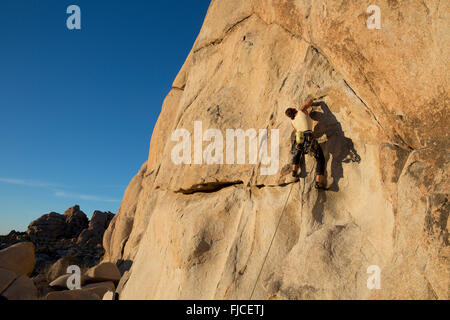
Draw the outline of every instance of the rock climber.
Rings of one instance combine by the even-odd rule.
[[[308,110],[313,106],[313,100],[310,100],[300,107],[300,111],[294,108],[288,108],[284,114],[291,119],[292,128],[293,126],[295,133],[295,139],[291,148],[293,170],[292,171],[292,176],[296,178],[298,175],[298,170],[302,155],[312,153],[317,162],[316,171],[316,176],[315,185],[316,189],[320,189],[325,190],[326,188],[324,183],[325,177],[324,178],[325,168],[325,158],[321,147],[318,142],[313,136],[312,129],[313,121],[310,116]]]

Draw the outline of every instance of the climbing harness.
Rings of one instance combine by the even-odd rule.
[[[303,132],[299,131],[296,133],[296,137],[294,142],[292,146],[291,153],[294,154],[298,152],[300,149],[302,156],[303,156],[307,154],[311,151],[312,143],[313,145],[314,139],[312,134],[313,133],[309,131]]]
[[[304,141],[304,135],[303,131],[296,131],[296,137],[295,142],[296,140],[297,145],[301,145]]]

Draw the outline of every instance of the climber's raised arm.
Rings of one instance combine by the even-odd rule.
[[[302,112],[308,115],[308,109],[312,107],[313,103],[313,100],[311,100],[301,106],[300,109]]]

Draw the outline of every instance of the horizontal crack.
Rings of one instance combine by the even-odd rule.
[[[204,183],[196,184],[187,189],[183,189],[181,188],[175,191],[167,189],[160,188],[160,186],[156,186],[155,189],[156,190],[171,192],[178,194],[191,195],[197,193],[214,193],[226,188],[239,185],[244,185],[244,181],[238,180],[240,181],[224,182],[220,182]],[[299,182],[301,180],[297,180],[293,181],[279,184],[268,185],[264,184],[250,185],[244,187],[250,190],[255,187],[259,189],[268,188],[283,188]]]
[[[258,189],[269,188],[273,188],[282,187],[280,188],[286,187],[299,182],[300,181],[299,179],[294,181],[284,183],[271,185],[267,185],[263,184],[255,185]]]
[[[224,182],[214,182],[194,185],[188,189],[180,189],[177,191],[174,192],[176,193],[180,193],[188,195],[198,193],[213,193],[232,186],[238,185],[242,185],[243,181],[238,180],[240,181]]]

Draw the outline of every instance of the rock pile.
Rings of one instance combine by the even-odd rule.
[[[44,300],[101,300],[106,293],[110,292],[114,293],[121,278],[120,272],[115,264],[106,262],[107,263],[102,263],[89,269],[83,274],[82,274],[80,279],[81,285],[81,289],[69,290],[67,284],[67,283],[71,275],[67,274],[60,276],[49,284],[55,291],[49,293],[45,296]]]
[[[65,221],[66,227],[65,225],[64,236],[66,238],[77,238],[82,231],[89,226],[89,221],[85,213],[80,210],[79,206],[75,206],[65,211],[64,215]]]
[[[102,243],[103,234],[114,216],[111,212],[95,211],[90,222],[81,208],[77,205],[65,211],[64,215],[53,212],[44,215],[29,224],[28,232],[11,231],[7,236],[0,236],[0,291],[5,291],[4,297],[11,299],[32,299],[45,296],[55,290],[55,286],[50,286],[49,283],[53,282],[62,276],[66,276],[67,266],[77,265],[84,271],[98,264],[104,254]],[[30,289],[30,294],[23,293],[26,288]],[[61,287],[67,289],[65,282]]]
[[[53,212],[44,215],[32,222],[30,224],[28,228],[27,233],[33,243],[43,243],[45,244],[62,238],[67,239],[76,238],[84,229],[88,227],[89,221],[85,213],[81,211],[78,205],[77,205],[65,211],[64,215]]]
[[[38,291],[33,281],[29,277],[32,273],[35,265],[34,246],[32,242],[20,242],[0,251],[0,295],[9,300],[34,300],[38,298]]]
[[[84,229],[78,237],[77,244],[84,245],[93,246],[102,245],[103,236],[106,230],[114,216],[114,214],[110,212],[95,211],[92,216],[91,220],[87,229]]]
[[[17,243],[22,242],[30,241],[30,239],[26,232],[20,232],[13,230],[7,235],[1,236],[0,237],[0,250],[4,249],[12,245]]]

